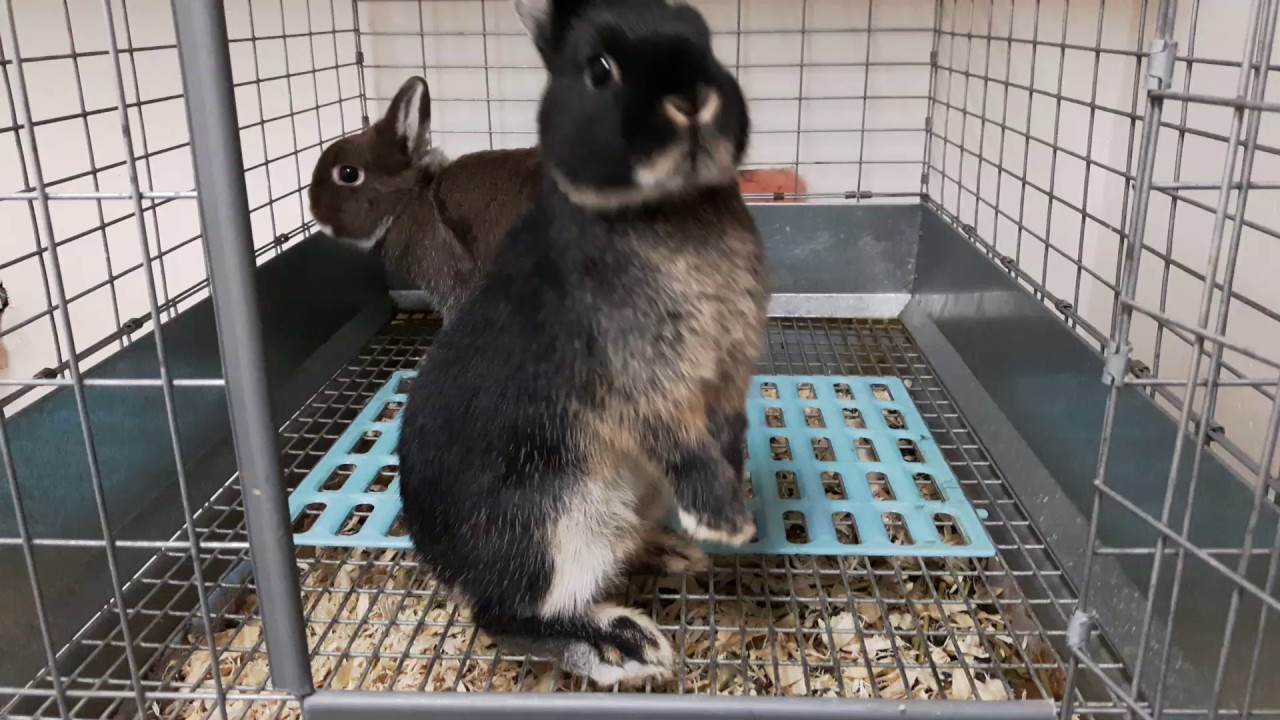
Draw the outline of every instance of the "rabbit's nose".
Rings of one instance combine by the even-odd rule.
[[[664,111],[673,123],[678,127],[688,127],[694,124],[705,126],[715,122],[720,112],[722,103],[718,92],[706,86],[699,86],[695,92],[693,98],[683,95],[674,95],[664,98]]]

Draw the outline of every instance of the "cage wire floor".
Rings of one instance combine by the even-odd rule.
[[[971,502],[981,511],[1000,555],[988,560],[729,556],[714,558],[710,570],[676,577],[634,577],[618,589],[618,599],[651,612],[672,639],[680,664],[671,682],[639,688],[641,692],[997,701],[1017,698],[1062,700],[1065,686],[1065,625],[1077,598],[1052,555],[906,329],[896,320],[773,319],[759,372],[774,374],[875,374],[901,377]],[[475,629],[466,611],[435,585],[411,555],[393,550],[299,548],[298,561],[314,681],[321,689],[485,692],[622,691],[594,686],[536,658],[508,654]],[[213,617],[209,625],[198,608],[191,553],[178,543],[156,555],[125,589],[134,640],[132,654],[147,693],[146,717],[172,718],[297,717],[298,706],[270,688],[265,641],[249,566],[242,502],[233,479],[197,513],[202,578]],[[298,411],[281,432],[289,486],[300,482],[393,372],[414,367],[430,346],[439,321],[420,314],[400,314]],[[132,716],[136,707],[119,623],[93,623],[63,651],[77,666],[64,679],[77,717]],[[1081,718],[1116,711],[1114,700],[1084,688],[1076,709]],[[51,700],[29,709],[34,717],[55,716],[58,710]]]

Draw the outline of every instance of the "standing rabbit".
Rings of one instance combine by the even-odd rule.
[[[674,662],[671,645],[652,618],[601,600],[628,565],[649,561],[675,572],[703,560],[688,538],[658,529],[673,501],[684,528],[694,539],[741,545],[755,534],[742,486],[745,387],[762,348],[767,297],[762,242],[737,189],[736,170],[748,141],[748,114],[740,87],[712,54],[710,30],[696,9],[659,0],[515,0],[551,75],[538,116],[545,176],[533,207],[508,236],[505,249],[429,352],[405,412],[399,447],[404,514],[415,546],[432,572],[468,600],[478,626],[491,635],[548,657],[602,685],[669,676]]]
[[[451,163],[430,141],[431,102],[426,80],[415,76],[404,83],[394,97],[385,116],[363,132],[335,142],[323,152],[316,165],[309,191],[311,212],[321,230],[364,251],[379,251],[386,267],[426,291],[434,306],[447,318],[475,286],[506,232],[528,208],[540,182],[540,165],[533,149],[491,151],[467,155]]]

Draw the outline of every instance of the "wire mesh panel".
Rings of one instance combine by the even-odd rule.
[[[160,0],[6,0],[0,7],[0,74],[4,89],[0,131],[0,278],[6,297],[0,312],[0,458],[7,502],[0,506],[0,565],[6,653],[0,663],[0,712],[45,712],[60,716],[109,714],[147,707],[150,638],[138,580],[127,581],[158,547],[172,547],[200,581],[208,555],[199,547],[191,515],[206,497],[193,495],[178,408],[225,386],[235,415],[265,418],[261,387],[245,392],[244,378],[261,372],[256,307],[237,254],[253,229],[252,255],[264,260],[306,234],[305,183],[322,144],[358,127],[358,74],[354,70],[354,14],[348,3],[226,3],[232,27],[223,27],[223,4],[164,2]],[[175,376],[174,349],[159,328],[209,296],[209,273],[226,285],[219,298],[235,312],[219,312],[227,348],[227,382],[213,372]],[[133,473],[141,456],[163,471],[163,496],[187,525],[168,542],[138,539],[147,522],[129,503],[149,478]],[[218,246],[206,254],[200,212],[229,197],[220,214]],[[218,165],[235,170],[221,186],[196,200],[196,177]],[[102,624],[76,632],[64,619],[105,604]],[[186,598],[212,629],[203,582]],[[39,659],[45,668],[33,685],[23,687],[17,673]],[[125,357],[103,374],[88,371],[109,356]],[[207,86],[182,75],[194,66],[210,77]],[[188,128],[204,131],[203,144],[192,144]],[[244,138],[244,158],[233,141],[238,127]],[[237,346],[255,357],[235,359]],[[75,637],[80,650],[62,647]]]
[[[1210,318],[1224,308],[1221,336],[1237,346],[1222,353],[1214,414],[1203,423],[1216,447],[1248,474],[1255,474],[1266,438],[1280,339],[1277,286],[1269,279],[1276,264],[1277,205],[1275,127],[1267,100],[1267,69],[1274,52],[1263,24],[1272,4],[1261,4],[1262,23],[1250,23],[1257,5],[1245,2],[1201,7],[1199,2],[981,2],[954,0],[942,3],[929,164],[931,200],[1101,350],[1112,340],[1122,307],[1138,307],[1125,341],[1132,344],[1131,378],[1175,412],[1183,405],[1183,381],[1198,354],[1204,361],[1214,351],[1195,340],[1197,327],[1213,332],[1218,328],[1201,313],[1206,274],[1215,267]],[[1136,192],[1149,96],[1164,107],[1150,157],[1154,180],[1148,192]],[[1137,273],[1128,295],[1121,300],[1125,249],[1140,222],[1141,251],[1127,267]],[[1246,46],[1264,61],[1240,86],[1240,54]],[[1158,35],[1157,12],[1162,6],[1176,9],[1176,26]],[[1232,107],[1253,109],[1256,137],[1249,143],[1247,117],[1234,121]],[[1153,42],[1177,43],[1153,65],[1147,58]],[[1225,236],[1219,260],[1210,255],[1217,236]],[[1225,198],[1222,227],[1215,223],[1219,198]],[[1234,262],[1228,263],[1227,251],[1238,229]],[[1198,423],[1202,414],[1196,409],[1188,420]]]
[[[749,168],[791,170],[791,186],[764,191],[764,199],[926,202],[1057,313],[1103,356],[1112,394],[1105,413],[1088,568],[1119,559],[1147,590],[1136,647],[1116,652],[1092,615],[1112,600],[1089,569],[1079,594],[904,327],[894,322],[774,320],[762,374],[901,376],[970,500],[981,509],[1000,556],[989,561],[724,557],[706,574],[631,580],[618,598],[648,610],[673,637],[682,663],[672,683],[642,690],[688,694],[1053,700],[1066,717],[1277,716],[1280,700],[1262,672],[1280,649],[1272,611],[1280,610],[1280,523],[1274,503],[1280,412],[1280,129],[1275,77],[1278,0],[697,0],[713,29],[715,51],[742,83],[754,118]],[[321,689],[568,691],[594,689],[535,658],[503,654],[411,557],[394,550],[304,550],[296,556],[303,592],[251,575],[245,501],[236,478],[212,495],[193,491],[176,407],[204,390],[246,396],[233,380],[247,361],[225,342],[226,373],[175,373],[160,326],[218,299],[221,318],[253,325],[252,300],[211,298],[208,265],[225,274],[232,257],[208,250],[198,207],[244,179],[248,207],[224,213],[261,262],[311,234],[305,188],[321,148],[375,120],[405,77],[421,73],[432,83],[434,140],[449,154],[533,144],[542,67],[504,0],[227,0],[226,30],[178,43],[178,28],[215,4],[200,0],[0,0],[0,289],[0,428],[0,462],[7,501],[0,505],[0,572],[17,587],[0,586],[0,602],[20,601],[29,631],[0,664],[30,661],[45,668],[29,685],[0,683],[0,709],[16,717],[273,717],[296,714],[312,680]],[[426,318],[401,316],[296,414],[284,430],[287,485],[299,483],[392,372],[413,368],[438,326]],[[224,187],[195,187],[214,145],[189,135],[189,110],[212,95],[184,82],[180,59],[200,56],[201,39],[225,45],[240,153],[220,163]],[[1180,427],[1173,454],[1149,458],[1168,477],[1164,487],[1132,489],[1108,450],[1126,441],[1126,394],[1138,389],[1167,412]],[[185,524],[166,540],[142,539],[119,492],[122,455],[150,451]],[[1195,696],[1175,693],[1178,629],[1190,622],[1223,644]],[[308,631],[287,649],[301,675],[269,677],[266,634],[292,622]],[[1230,495],[1249,509],[1230,542],[1208,545],[1200,533]],[[269,490],[274,459],[264,412],[254,414],[256,455],[244,481]],[[60,628],[48,617],[88,596],[99,613],[85,628]],[[264,598],[283,586],[302,610],[264,623]],[[33,442],[14,419],[57,414],[66,421]],[[111,378],[87,370],[133,350],[146,360]],[[289,549],[255,542],[254,566],[295,560]],[[1116,516],[1136,532],[1126,543],[1097,530]],[[1221,591],[1223,612],[1204,615],[1200,596]],[[31,446],[57,446],[32,465]]]
[[[691,4],[703,12],[712,27],[715,53],[738,78],[751,106],[753,129],[746,168],[792,168],[805,185],[777,189],[784,193],[837,198],[918,199],[928,105],[934,0],[700,0]],[[384,111],[399,84],[411,74],[424,74],[433,89],[433,135],[451,155],[491,148],[525,147],[535,143],[535,114],[546,72],[507,0],[456,2],[452,0],[358,0],[363,77],[367,93],[366,114],[374,119]]]
[[[8,350],[7,368],[0,369],[0,395],[13,410],[33,400],[33,388],[67,384],[72,343],[88,367],[150,330],[144,264],[154,273],[158,303],[165,320],[207,296],[207,279],[194,198],[194,181],[172,13],[168,0],[10,0],[0,15],[0,66],[4,66],[4,105],[0,123],[0,226],[6,229],[0,248],[0,277],[12,300],[0,323],[0,340]],[[256,250],[264,260],[305,235],[309,220],[304,191],[322,144],[360,128],[360,78],[356,67],[354,10],[347,1],[241,0],[225,3],[236,98]],[[58,313],[65,303],[71,327],[61,326]],[[52,247],[65,258],[55,272]],[[62,282],[66,303],[56,290]]]
[[[905,330],[897,322],[777,320],[770,328],[770,348],[758,372],[772,374],[873,373],[901,377],[968,497],[987,514],[986,525],[1001,553],[991,560],[725,557],[708,572],[662,578],[639,576],[619,591],[619,599],[651,612],[671,636],[683,665],[672,682],[637,689],[648,693],[1000,700],[1018,698],[1062,698],[1065,690],[1065,627],[1075,598],[1048,549]],[[503,649],[477,631],[466,610],[431,579],[411,555],[394,550],[300,548],[298,557],[312,671],[319,689],[422,691],[555,692],[600,690],[548,663]],[[285,696],[269,690],[257,585],[247,571],[243,503],[235,484],[230,484],[199,512],[195,525],[208,554],[204,583],[211,599],[217,658],[205,642],[201,615],[182,603],[195,583],[178,547],[163,551],[131,588],[140,600],[146,687],[160,717],[206,717],[218,709],[214,675],[223,683],[229,717],[295,716],[296,708],[281,703]],[[439,323],[421,316],[402,315],[380,334],[285,425],[283,449],[289,486],[300,483],[395,372],[415,367]],[[127,683],[87,664],[72,675],[88,687],[121,688]],[[109,631],[80,641],[105,653],[123,649],[120,634]],[[1114,707],[1097,688],[1080,692],[1081,708]]]
[[[1112,556],[1132,563],[1149,594],[1129,675],[1110,674],[1095,667],[1086,647],[1079,660],[1116,689],[1136,715],[1155,718],[1171,712],[1242,714],[1273,712],[1277,701],[1257,672],[1278,596],[1272,582],[1277,551],[1274,498],[1280,367],[1280,294],[1272,276],[1280,265],[1276,99],[1276,2],[1072,2],[943,0],[940,4],[934,108],[928,165],[930,202],[1106,356],[1106,378],[1114,385],[1104,424],[1094,525],[1116,515],[1151,531],[1127,542],[1096,535],[1090,563]],[[1181,430],[1171,456],[1151,458],[1168,473],[1165,487],[1133,488],[1110,460],[1113,443],[1124,443],[1124,386],[1140,387],[1176,419]],[[1226,641],[1193,703],[1170,701],[1176,628],[1185,620]],[[1252,505],[1227,546],[1204,547],[1208,508],[1240,494]],[[1196,604],[1208,587],[1232,587],[1219,613],[1201,615]],[[1087,586],[1080,621],[1082,634],[1092,624],[1087,613],[1109,600]],[[1210,472],[1219,460],[1235,470],[1236,478]]]

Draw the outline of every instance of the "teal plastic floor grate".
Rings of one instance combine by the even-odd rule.
[[[740,548],[708,547],[709,551],[721,554],[913,556],[930,557],[990,557],[997,554],[978,514],[964,496],[958,482],[901,381],[891,376],[754,376],[747,399],[749,503],[757,523],[758,538]],[[400,371],[391,377],[289,497],[297,545],[335,547],[408,548],[412,547],[401,521],[397,455],[400,418],[415,371]]]

